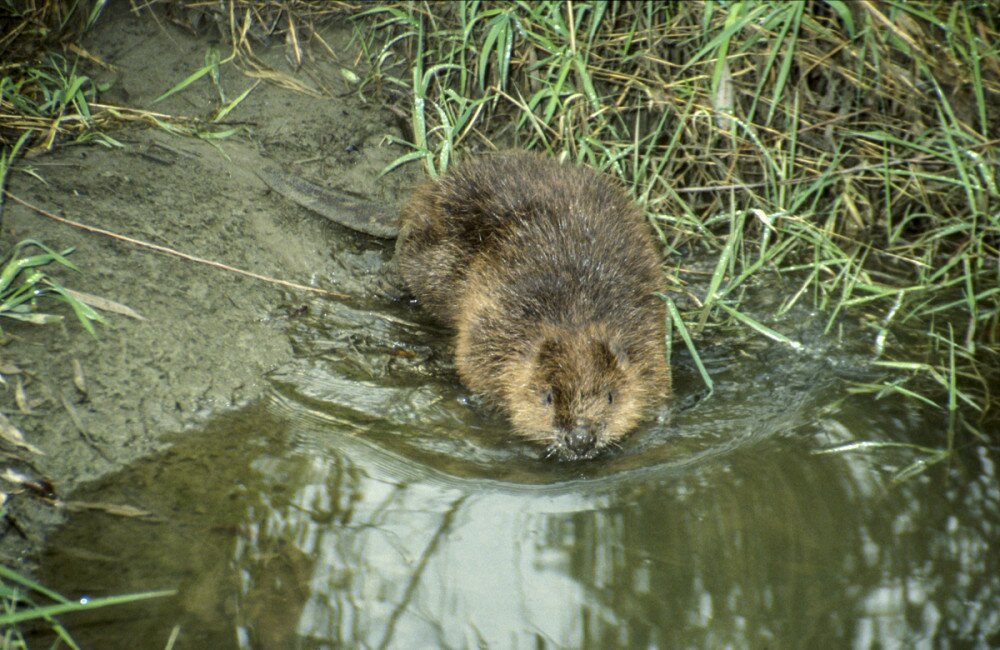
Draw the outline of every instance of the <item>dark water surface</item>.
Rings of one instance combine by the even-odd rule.
[[[817,453],[846,443],[868,441],[944,444],[947,418],[896,399],[849,395],[848,387],[868,372],[864,345],[852,350],[792,319],[779,326],[805,343],[805,352],[757,338],[703,347],[717,390],[699,401],[701,384],[685,356],[677,355],[675,403],[610,457],[583,464],[554,464],[537,459],[537,449],[512,441],[502,420],[485,412],[457,386],[433,331],[403,319],[336,304],[316,304],[294,333],[300,361],[276,373],[270,398],[178,438],[177,447],[73,496],[77,500],[128,504],[154,512],[154,521],[91,513],[76,513],[53,539],[43,565],[47,584],[74,596],[97,596],[150,589],[178,588],[177,598],[109,609],[65,620],[84,648],[162,647],[177,626],[177,648],[447,648],[996,647],[1000,642],[1000,500],[995,454],[971,446],[912,478],[893,483],[898,472],[926,455],[906,447]]]

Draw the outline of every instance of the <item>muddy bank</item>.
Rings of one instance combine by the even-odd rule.
[[[326,298],[269,284],[68,227],[8,200],[0,234],[4,248],[29,237],[59,249],[76,248],[70,258],[83,273],[53,268],[50,273],[66,286],[123,303],[145,317],[141,321],[110,313],[94,338],[81,328],[67,307],[53,308],[67,318],[62,325],[42,327],[3,322],[9,341],[0,354],[24,372],[9,377],[1,408],[43,454],[3,462],[51,479],[59,496],[169,444],[167,437],[205,421],[208,416],[256,400],[268,386],[265,374],[293,358],[293,346],[286,332],[296,316]],[[239,127],[237,134],[221,139],[183,138],[144,125],[111,134],[121,147],[98,143],[74,146],[23,161],[8,182],[11,193],[39,207],[109,231],[258,273],[356,296],[347,300],[363,307],[388,248],[335,226],[269,193],[252,171],[266,160],[318,181],[391,200],[409,180],[404,173],[375,184],[375,175],[400,152],[382,144],[385,134],[398,134],[387,113],[353,96],[337,62],[325,53],[296,73],[288,69],[281,44],[256,50],[266,65],[295,76],[319,92],[314,96],[261,82],[227,119]],[[83,45],[115,69],[86,71],[99,81],[113,84],[100,98],[106,103],[152,108],[151,101],[202,65],[215,34],[192,35],[163,22],[132,14],[123,3],[106,12]],[[17,565],[26,562],[61,513],[26,493],[13,493],[7,522],[0,530],[0,556]],[[219,105],[219,92],[206,78],[154,107],[166,114],[203,116]],[[355,59],[347,21],[328,26],[322,36],[346,66]],[[229,100],[257,82],[230,64],[222,67],[221,88]],[[30,400],[38,401],[31,415],[18,412],[13,388],[20,379]],[[85,394],[73,385],[73,360],[78,360],[85,377]],[[361,269],[343,259],[365,260]]]

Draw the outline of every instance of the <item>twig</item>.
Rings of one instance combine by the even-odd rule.
[[[187,254],[165,247],[128,237],[106,230],[61,217],[34,205],[5,190],[4,195],[8,198],[40,215],[61,223],[89,232],[101,235],[137,246],[197,263],[238,274],[269,283],[297,290],[310,292],[339,299],[347,299],[348,295],[319,288],[307,286],[244,270],[211,260]]]

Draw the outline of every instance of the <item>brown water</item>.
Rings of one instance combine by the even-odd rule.
[[[73,499],[130,504],[156,513],[153,521],[90,513],[75,514],[52,541],[44,565],[46,583],[76,597],[166,588],[178,588],[179,596],[64,619],[84,648],[160,648],[177,627],[177,648],[446,648],[996,647],[1000,642],[1000,494],[995,453],[973,446],[915,477],[893,484],[896,473],[925,456],[909,447],[817,453],[851,441],[888,441],[943,445],[946,417],[893,398],[850,396],[850,381],[869,377],[870,343],[841,344],[802,313],[774,325],[804,343],[804,353],[761,339],[701,343],[717,390],[706,398],[688,357],[675,355],[676,401],[612,456],[580,465],[539,461],[537,449],[512,441],[502,420],[487,413],[457,386],[434,329],[406,320],[409,310],[396,306],[315,302],[296,325],[297,362],[274,373],[272,394],[252,407],[220,417],[202,431],[183,434],[173,449],[90,487]]]

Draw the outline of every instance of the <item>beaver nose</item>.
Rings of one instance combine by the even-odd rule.
[[[566,446],[573,452],[578,455],[584,455],[593,450],[595,443],[595,437],[590,427],[577,425],[573,430],[569,432],[566,438]]]

